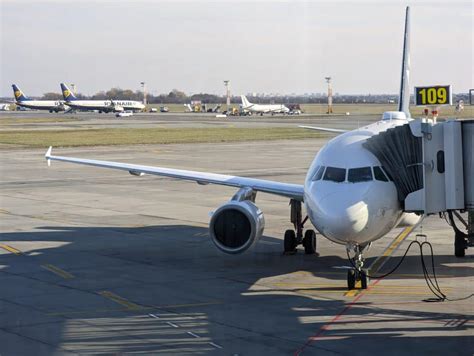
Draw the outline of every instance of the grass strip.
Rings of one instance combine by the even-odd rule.
[[[71,130],[13,130],[0,132],[0,144],[13,145],[19,145],[32,148],[53,146],[60,147],[95,146],[120,145],[151,144],[194,143],[208,143],[269,140],[296,139],[323,137],[323,133],[297,128],[285,128],[275,127],[273,128],[146,128],[123,128]]]

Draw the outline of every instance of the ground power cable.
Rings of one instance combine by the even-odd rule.
[[[432,245],[426,241],[421,243],[416,240],[410,243],[401,259],[393,269],[388,272],[381,275],[370,275],[361,269],[360,273],[370,279],[383,279],[396,271],[400,267],[412,246],[417,245],[419,248],[421,264],[425,281],[432,294],[436,297],[422,300],[428,302],[458,301],[466,300],[473,297],[474,293],[460,298],[449,298],[446,294],[442,292],[437,279],[434,258],[434,253]],[[431,262],[431,274],[425,261],[425,256],[423,252],[423,248],[425,245],[429,247]],[[357,269],[351,257],[350,259],[349,251],[347,251],[347,256],[353,268]]]

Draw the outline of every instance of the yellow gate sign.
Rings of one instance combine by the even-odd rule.
[[[420,106],[433,106],[448,105],[452,105],[452,96],[451,85],[439,85],[437,86],[415,87],[415,105]]]

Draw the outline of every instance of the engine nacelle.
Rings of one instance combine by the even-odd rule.
[[[215,245],[222,251],[231,254],[235,254],[243,252],[255,244],[263,234],[265,223],[263,214],[259,208],[249,200],[237,201],[233,200],[218,208],[213,215],[210,222],[210,235]]]

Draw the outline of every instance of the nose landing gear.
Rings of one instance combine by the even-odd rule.
[[[290,217],[292,222],[294,226],[294,230],[286,230],[284,237],[284,253],[288,254],[292,254],[296,253],[296,249],[299,244],[303,244],[306,254],[316,254],[316,235],[315,231],[310,229],[306,230],[303,237],[304,222],[305,223],[309,217],[302,218],[302,202],[291,199],[290,201],[291,211]]]
[[[364,260],[362,250],[359,245],[347,246],[348,254],[349,258],[349,251],[354,249],[355,255],[351,260],[354,268],[349,269],[347,275],[347,282],[348,290],[352,290],[356,288],[357,282],[360,282],[360,289],[367,289],[368,278],[366,274],[363,270]]]

